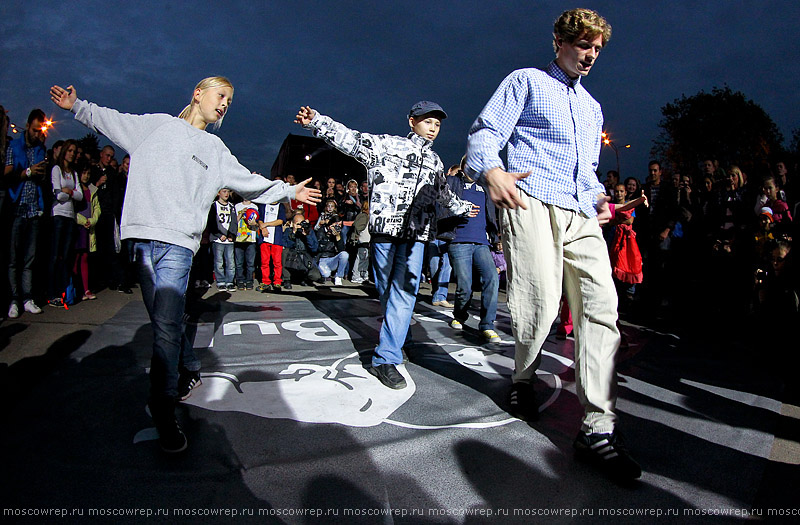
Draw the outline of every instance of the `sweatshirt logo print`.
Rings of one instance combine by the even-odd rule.
[[[206,170],[208,170],[208,166],[201,160],[196,156],[194,155],[192,155],[192,160],[199,164],[201,166]]]

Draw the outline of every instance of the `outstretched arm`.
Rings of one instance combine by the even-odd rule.
[[[51,100],[60,108],[73,112],[77,120],[91,129],[105,135],[113,142],[132,154],[154,129],[173,117],[163,114],[137,115],[121,113],[113,109],[102,107],[77,98],[76,89],[70,85],[66,89],[54,84],[50,89]]]
[[[314,135],[320,138],[343,153],[354,158],[368,168],[380,162],[383,147],[381,137],[352,130],[328,117],[320,114],[308,106],[301,106],[293,122],[313,131]]]

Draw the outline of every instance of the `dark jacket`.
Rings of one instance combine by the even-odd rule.
[[[455,230],[460,226],[467,224],[471,219],[463,216],[454,216],[445,209],[443,207],[440,211],[441,215],[437,225],[437,240],[453,241],[456,236]],[[485,202],[481,203],[473,203],[485,210],[486,230],[489,238],[489,242],[493,245],[499,242],[496,210],[495,206],[487,191],[485,194]],[[446,179],[451,192],[459,199],[463,201],[463,195],[465,182],[461,177],[455,176],[450,176]]]

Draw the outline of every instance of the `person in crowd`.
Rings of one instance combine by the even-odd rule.
[[[781,199],[778,185],[775,176],[769,175],[762,180],[761,188],[763,193],[766,198],[765,206],[769,207],[772,211],[773,221],[778,224],[792,221],[792,215],[786,202]]]
[[[90,289],[89,254],[97,251],[97,241],[95,229],[101,210],[95,187],[91,182],[91,167],[87,162],[78,165],[77,171],[79,174],[80,186],[83,197],[75,217],[77,224],[77,230],[75,235],[73,275],[77,276],[83,292],[82,300],[94,300],[98,297]]]
[[[215,279],[217,290],[232,292],[236,291],[235,281],[235,257],[234,244],[237,233],[237,226],[235,205],[229,201],[231,192],[227,187],[219,190],[217,198],[209,210],[208,225],[210,232],[209,238],[211,243],[214,262]]]
[[[50,184],[46,172],[46,132],[42,129],[47,117],[41,109],[34,109],[28,116],[24,133],[19,137],[9,142],[5,154],[4,175],[11,218],[8,254],[8,274],[10,293],[9,318],[16,318],[20,316],[20,305],[27,313],[38,314],[42,311],[33,299],[33,274],[38,236],[45,207],[44,194],[50,192]]]
[[[310,223],[299,210],[296,209],[283,233],[282,240],[283,244],[282,261],[283,272],[282,277],[283,288],[291,291],[293,283],[311,286],[322,279],[319,270],[314,262],[319,246],[314,229]]]
[[[574,444],[578,456],[600,466],[610,474],[625,479],[639,478],[642,470],[624,446],[617,428],[615,356],[621,341],[617,323],[617,301],[609,259],[600,228],[610,217],[608,200],[594,170],[599,157],[603,119],[601,108],[580,82],[592,70],[599,53],[611,37],[611,26],[597,12],[577,8],[560,15],[554,25],[553,42],[556,58],[543,70],[531,68],[518,70],[506,77],[473,124],[468,139],[467,174],[480,174],[493,201],[502,211],[502,235],[509,273],[508,300],[515,340],[515,369],[508,401],[511,413],[527,419],[536,419],[539,409],[533,384],[541,358],[541,350],[557,312],[563,287],[575,316],[575,360],[584,364],[576,369],[578,396],[586,412]],[[508,144],[507,171],[499,154]],[[544,126],[539,115],[549,115]]]
[[[326,201],[325,211],[320,217],[314,229],[318,242],[317,265],[323,280],[335,275],[332,280],[337,287],[343,284],[342,278],[346,276],[349,257],[346,248],[343,233],[343,225],[334,200]]]
[[[259,217],[258,226],[258,239],[261,263],[261,278],[258,290],[263,293],[273,291],[279,293],[282,289],[282,275],[283,271],[282,260],[283,246],[282,242],[283,234],[283,226],[286,221],[286,208],[283,204],[277,203],[260,204],[258,208]]]
[[[368,182],[369,181],[366,180],[362,181],[359,187],[359,196],[362,202],[367,201],[369,201],[369,187]]]
[[[494,329],[497,307],[499,284],[498,273],[491,254],[490,246],[498,242],[495,206],[480,184],[463,170],[465,159],[461,163],[454,176],[448,177],[448,183],[453,193],[459,198],[470,202],[481,208],[475,217],[464,218],[458,217],[456,222],[452,223],[453,236],[448,248],[451,263],[455,272],[457,286],[451,328],[461,330],[468,319],[473,293],[473,273],[478,273],[481,289],[480,321],[477,328],[487,343],[498,343],[502,340]]]
[[[346,192],[342,199],[338,205],[340,216],[342,220],[342,228],[341,235],[345,242],[346,249],[348,254],[348,261],[345,268],[345,273],[342,277],[350,274],[350,260],[355,259],[355,251],[352,246],[349,246],[347,242],[355,218],[361,211],[361,207],[362,201],[358,189],[358,184],[356,180],[351,179],[347,181]]]
[[[74,140],[68,140],[63,145],[56,163],[52,170],[51,177],[54,198],[52,205],[53,226],[49,268],[48,305],[61,308],[65,306],[62,297],[68,284],[71,255],[76,224],[76,205],[83,203],[84,198],[76,170],[75,162],[76,158],[77,145]]]
[[[369,200],[362,200],[361,212],[355,217],[352,228],[350,232],[350,244],[356,248],[356,257],[353,266],[353,275],[352,282],[356,284],[362,284],[368,281],[369,277],[370,243],[371,236],[369,230]]]
[[[606,194],[610,196],[613,200],[615,197],[615,192],[618,185],[620,181],[619,173],[615,170],[609,170],[606,175],[606,178],[604,183],[604,187],[606,190]]]
[[[426,248],[426,257],[432,290],[431,303],[436,306],[452,309],[454,305],[447,300],[452,269],[448,252],[449,245],[454,236],[455,221],[460,221],[462,217],[450,217],[448,211],[437,203],[436,208],[437,215],[440,219],[437,223],[437,236],[429,241]],[[450,185],[450,181],[456,180],[460,181],[457,175],[461,168],[456,164],[449,168],[446,180],[451,189],[460,185],[455,183]]]
[[[440,131],[441,122],[447,115],[439,105],[429,101],[421,101],[413,105],[407,118],[411,131],[407,137],[369,134],[352,130],[307,106],[302,107],[294,120],[334,147],[365,165],[370,189],[370,229],[375,280],[384,316],[379,339],[369,370],[385,386],[395,389],[405,388],[408,383],[395,366],[403,362],[402,349],[407,337],[421,278],[425,243],[430,239],[435,229],[434,203],[438,201],[456,215],[477,214],[470,203],[455,198],[445,184],[444,165],[431,146]]]
[[[119,231],[121,203],[118,172],[110,165],[116,153],[113,146],[107,145],[100,150],[98,162],[93,167],[92,182],[97,188],[96,193],[103,212],[96,227],[98,247],[97,252],[97,262],[102,271],[93,272],[94,276],[101,280],[93,286],[97,289],[104,286],[125,293],[132,293],[127,284],[122,282],[123,271],[118,254],[121,250]]]
[[[637,284],[642,282],[643,278],[641,253],[636,238],[636,234],[633,228],[636,206],[645,203],[646,199],[643,195],[632,201],[626,201],[627,192],[624,184],[618,184],[615,190],[614,202],[615,206],[614,217],[608,224],[613,227],[613,238],[610,253],[610,259],[613,276],[618,292],[618,296],[625,297],[628,303],[633,301]]]
[[[258,206],[247,199],[245,199],[235,205],[237,229],[234,245],[234,257],[236,269],[236,283],[239,290],[252,290],[254,286],[255,258],[256,254],[256,241],[258,225]],[[251,218],[246,217],[246,210],[253,210],[255,216]]]
[[[136,239],[135,258],[139,266],[143,300],[150,316],[154,340],[150,374],[151,384],[149,406],[159,437],[162,450],[173,453],[184,451],[189,444],[175,416],[175,402],[189,396],[192,389],[200,383],[200,364],[184,331],[185,297],[193,255],[198,248],[209,203],[222,188],[231,188],[243,196],[261,202],[295,199],[314,204],[319,194],[305,186],[311,179],[294,186],[270,181],[241,166],[219,138],[204,131],[209,124],[220,124],[230,105],[233,95],[233,85],[223,77],[209,77],[198,83],[193,90],[190,103],[177,118],[166,114],[131,115],[125,114],[78,99],[75,87],[52,86],[50,92],[52,100],[63,109],[72,111],[78,121],[102,134],[131,154],[132,160],[121,230],[122,239]],[[158,198],[153,197],[158,188]]]

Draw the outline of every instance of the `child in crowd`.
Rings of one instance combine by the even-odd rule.
[[[237,291],[234,283],[235,275],[234,243],[237,233],[237,226],[235,206],[229,201],[230,195],[230,189],[224,188],[218,191],[217,198],[210,208],[207,223],[210,231],[209,238],[211,243],[214,262],[214,268],[217,290],[232,292]]]
[[[788,205],[785,201],[781,199],[778,186],[774,176],[769,175],[762,180],[762,191],[766,199],[765,206],[769,207],[772,211],[772,215],[774,223],[791,222],[792,218]]]
[[[76,221],[76,214],[75,209],[76,203],[83,203],[84,197],[75,170],[77,143],[73,140],[68,140],[63,144],[51,173],[51,179],[53,191],[52,213],[53,219],[52,241],[49,268],[48,305],[61,308],[65,306],[62,298],[68,283],[73,237]]]
[[[269,204],[260,204],[258,208],[259,215],[258,228],[259,233],[258,239],[261,261],[261,280],[257,291],[264,293],[271,291],[278,292],[282,291],[282,257],[283,247],[282,243],[283,231],[283,226],[286,221],[286,206],[281,203],[273,203]]]
[[[646,197],[642,196],[626,203],[626,190],[624,184],[618,184],[615,189],[614,206],[612,210],[613,217],[609,224],[613,226],[614,232],[610,253],[610,257],[613,276],[619,290],[624,289],[624,296],[629,302],[633,300],[635,292],[636,284],[641,283],[643,278],[641,254],[632,225],[634,221],[633,210],[638,205],[646,202]]]
[[[428,101],[421,101],[413,105],[407,119],[412,132],[405,137],[368,134],[352,130],[307,106],[301,107],[294,120],[339,150],[365,165],[370,189],[370,233],[372,237],[373,259],[376,286],[384,316],[379,339],[369,371],[387,387],[395,389],[405,388],[408,384],[395,366],[403,362],[402,348],[405,344],[420,283],[425,243],[435,234],[436,217],[433,204],[438,201],[456,215],[476,215],[477,209],[470,202],[457,199],[446,186],[443,163],[432,149],[432,143],[438,135],[441,121],[448,116],[439,105]]]
[[[95,229],[101,210],[95,186],[90,183],[91,173],[91,165],[85,162],[79,169],[81,190],[83,195],[83,203],[76,215],[76,219],[78,227],[75,239],[75,257],[73,271],[74,275],[79,276],[83,291],[83,300],[93,300],[98,297],[90,290],[89,280],[89,254],[97,251],[97,241]]]
[[[349,244],[356,247],[356,257],[353,266],[353,275],[352,282],[356,284],[361,284],[368,281],[370,252],[369,247],[370,243],[369,222],[369,201],[363,200],[361,207],[361,212],[355,217],[350,234]]]
[[[187,439],[176,419],[175,406],[178,399],[185,399],[200,382],[200,363],[184,330],[185,297],[193,255],[197,251],[206,218],[208,204],[222,188],[230,188],[257,202],[272,202],[294,198],[309,204],[318,203],[319,192],[305,187],[310,179],[294,186],[274,182],[253,174],[239,163],[219,138],[204,131],[209,124],[219,125],[229,108],[233,95],[233,86],[225,77],[209,77],[198,83],[193,90],[190,103],[177,118],[166,114],[131,115],[77,99],[75,87],[51,86],[51,99],[63,109],[72,111],[79,122],[102,134],[131,154],[131,163],[121,223],[121,238],[135,240],[134,257],[139,267],[142,296],[149,315],[153,332],[153,355],[150,368],[150,397],[148,403],[163,451],[176,453],[187,449]]]
[[[249,200],[245,199],[235,205],[237,224],[237,232],[234,245],[234,257],[236,269],[236,282],[239,290],[252,290],[254,278],[258,213],[257,206]],[[246,210],[251,210],[256,215],[249,219],[246,215]]]

